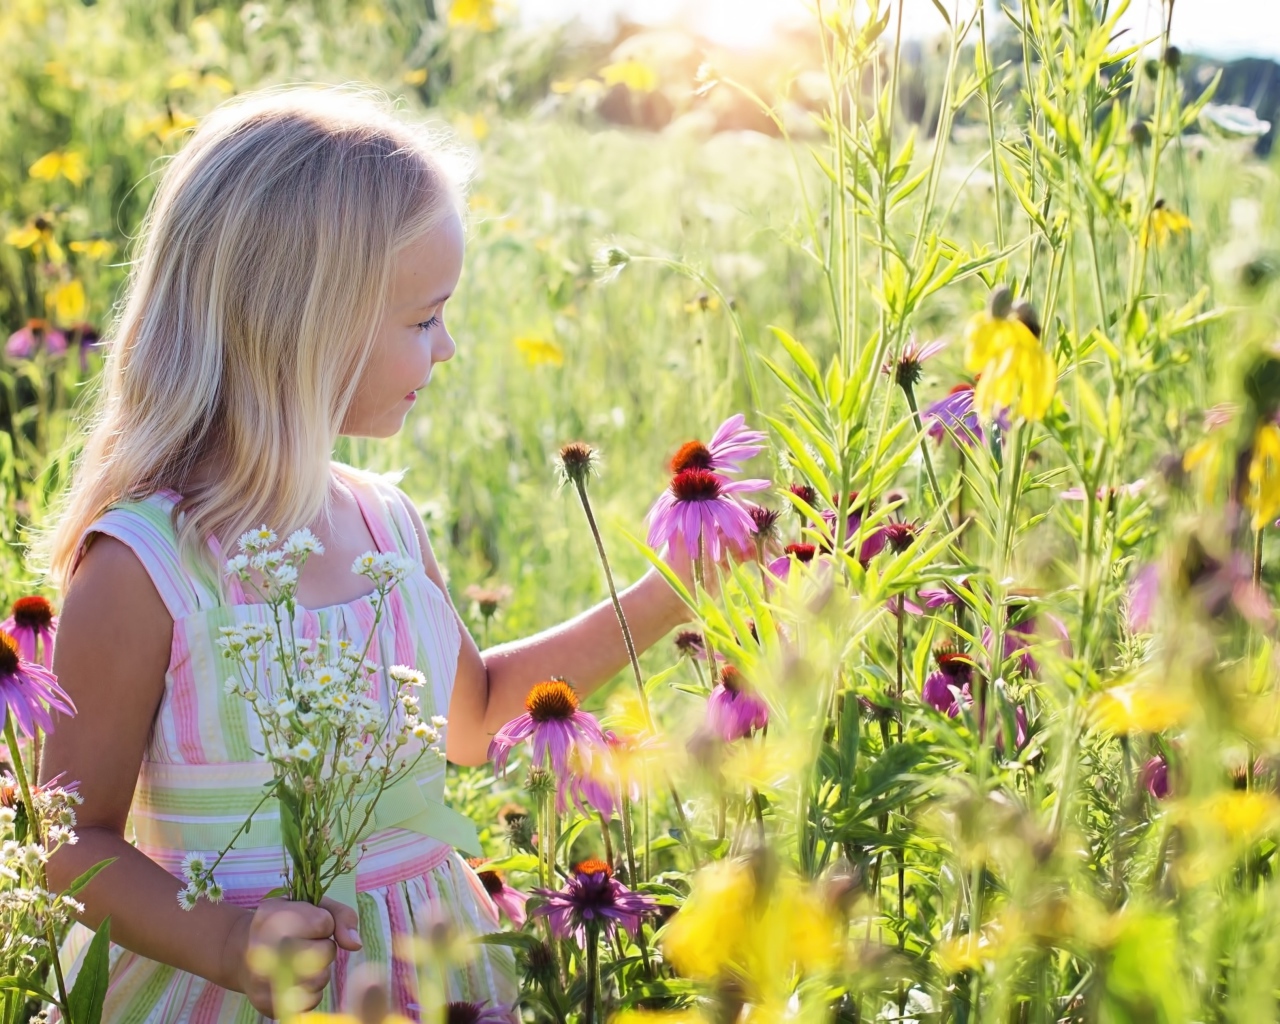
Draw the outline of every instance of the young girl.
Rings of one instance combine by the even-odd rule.
[[[158,1024],[259,1021],[274,1014],[269,986],[248,954],[256,946],[313,947],[323,968],[304,981],[310,1005],[341,1006],[348,972],[364,960],[384,965],[395,1010],[413,1016],[413,969],[396,938],[438,921],[470,933],[497,930],[497,912],[474,873],[442,838],[394,828],[373,833],[357,870],[355,907],[327,898],[319,907],[262,897],[281,882],[282,851],[248,844],[232,852],[218,870],[226,901],[179,908],[183,856],[217,850],[211,838],[243,819],[271,771],[255,750],[256,725],[242,698],[223,692],[227,669],[214,644],[222,625],[264,621],[264,607],[220,571],[242,531],[266,523],[282,536],[306,524],[325,545],[300,574],[295,629],[303,636],[339,634],[363,644],[374,620],[367,581],[349,571],[355,557],[371,548],[410,556],[419,566],[396,591],[376,639],[382,662],[411,664],[426,674],[421,714],[447,714],[446,756],[459,765],[483,764],[491,734],[520,712],[530,687],[555,673],[588,694],[625,665],[626,650],[608,602],[555,629],[480,653],[452,606],[422,522],[405,494],[381,478],[330,461],[336,436],[389,437],[398,431],[439,363],[455,354],[443,310],[460,277],[463,251],[460,184],[428,135],[396,118],[384,101],[350,89],[290,89],[265,91],[232,101],[209,116],[165,171],[147,216],[122,311],[114,328],[98,408],[47,553],[51,575],[65,593],[54,668],[79,713],[58,721],[45,749],[40,778],[76,780],[81,794],[77,845],[63,848],[47,867],[56,888],[107,857],[116,859],[83,891],[85,925],[111,920],[112,955],[104,1021]],[[517,996],[514,963],[506,949],[485,947],[451,976],[449,998],[510,1010]],[[650,573],[621,596],[638,647],[648,647],[685,618],[683,605],[658,574]],[[439,787],[443,766],[423,767],[419,785]],[[85,945],[83,927],[63,956]]]

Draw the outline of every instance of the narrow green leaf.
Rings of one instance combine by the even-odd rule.
[[[106,917],[96,930],[83,960],[75,983],[68,997],[68,1017],[76,1024],[101,1024],[103,1007],[108,986],[110,939],[110,917]]]

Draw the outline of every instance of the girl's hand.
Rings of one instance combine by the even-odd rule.
[[[337,946],[350,951],[361,949],[356,911],[347,905],[327,897],[318,905],[282,899],[264,900],[251,915],[246,915],[228,937],[225,956],[232,988],[245,993],[256,1010],[269,1017],[276,1017],[272,988],[272,967],[283,962],[293,965],[292,980],[296,994],[293,1010],[300,1012],[312,1009],[319,1003],[325,986],[329,983]]]
[[[694,569],[695,559],[689,555],[687,547],[682,535],[677,534],[669,543],[663,559],[680,579],[692,595],[694,591],[695,574]],[[704,553],[702,561],[702,587],[713,598],[718,597],[719,587],[717,568],[721,574],[729,574],[731,565],[730,548],[726,545],[724,554],[718,562],[713,562]],[[734,557],[732,561],[743,561],[741,557]]]

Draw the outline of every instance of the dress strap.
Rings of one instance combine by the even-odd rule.
[[[362,472],[354,474],[349,472],[344,475],[353,492],[380,552],[394,551],[421,564],[422,556],[416,531],[409,517],[405,504],[406,499],[396,486],[377,474]]]
[[[118,503],[110,508],[81,533],[74,562],[78,565],[93,534],[106,534],[126,544],[143,565],[171,616],[176,621],[220,604],[221,597],[208,567],[191,565],[180,556],[173,514],[177,496],[168,491],[156,493],[142,499]]]

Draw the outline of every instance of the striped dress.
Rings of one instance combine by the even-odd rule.
[[[130,817],[131,842],[179,878],[186,853],[217,853],[209,839],[242,822],[271,776],[270,766],[254,751],[263,749],[256,718],[241,697],[223,691],[231,666],[216,646],[220,626],[267,622],[266,606],[248,602],[237,580],[220,583],[209,570],[179,562],[171,514],[179,495],[165,491],[114,506],[84,532],[108,534],[128,545],[143,564],[174,620],[171,657],[165,687],[143,761]],[[331,983],[318,1010],[342,1009],[347,975],[360,961],[377,961],[388,979],[394,1008],[416,1020],[416,970],[395,938],[444,920],[462,932],[481,934],[499,929],[497,910],[476,875],[450,845],[417,832],[390,827],[370,834],[354,878],[362,951],[338,950]],[[428,680],[420,692],[422,716],[447,714],[461,645],[458,623],[444,595],[423,570],[417,534],[395,487],[380,478],[343,472],[379,550],[409,556],[417,567],[391,594],[369,656],[383,665],[404,664],[418,668]],[[113,945],[104,1020],[117,1024],[249,1024],[265,1020],[243,995]],[[514,959],[504,947],[479,946],[473,959],[451,971],[448,998],[511,1007],[517,995]],[[284,857],[279,845],[232,850],[216,871],[229,903],[251,907],[280,883]],[[363,645],[375,623],[372,598],[316,609],[298,608],[294,626],[301,637],[342,636]],[[61,951],[64,966],[73,978],[92,933],[76,924]],[[444,765],[429,755],[421,761],[419,784],[424,792],[442,795]],[[275,802],[268,802],[254,821],[271,819]],[[209,540],[218,565],[224,560],[216,540]]]

